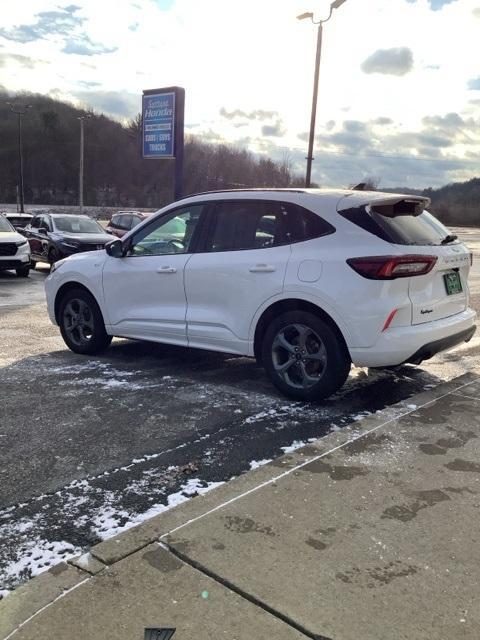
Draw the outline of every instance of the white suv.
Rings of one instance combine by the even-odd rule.
[[[472,258],[467,248],[424,208],[430,203],[426,198],[374,192],[264,189],[205,193],[189,197],[165,207],[122,238],[111,241],[106,250],[79,254],[58,262],[46,282],[49,316],[59,326],[66,344],[76,353],[93,354],[107,347],[113,335],[257,357],[280,392],[297,399],[325,398],[345,382],[352,362],[358,366],[381,367],[420,362],[438,352],[470,339],[475,331],[475,311],[468,307],[468,276]]]
[[[0,271],[5,270],[15,270],[18,277],[28,277],[30,269],[30,265],[31,261],[29,244],[25,237],[20,234],[16,230],[4,215],[0,214]]]

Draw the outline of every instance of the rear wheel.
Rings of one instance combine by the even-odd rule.
[[[18,277],[22,277],[25,278],[29,276],[30,266],[30,264],[26,265],[28,266],[23,266],[19,268],[16,269],[16,273]]]
[[[102,314],[94,297],[88,292],[82,289],[74,289],[67,292],[61,302],[59,312],[59,323],[62,336],[66,344],[72,351],[82,354],[95,354],[100,352],[108,346],[113,338],[106,333]]]
[[[49,250],[48,255],[48,261],[50,265],[52,265],[57,261],[61,259],[61,257],[58,251],[53,247]]]
[[[262,351],[262,360],[266,370],[274,385],[286,396],[299,400],[318,400],[329,396],[341,387],[347,379],[351,364],[350,358],[344,342],[329,325],[313,313],[301,311],[283,313],[269,325],[263,338]]]

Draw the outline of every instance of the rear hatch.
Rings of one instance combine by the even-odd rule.
[[[465,310],[468,305],[468,286],[467,282],[471,263],[471,253],[442,223],[424,209],[429,203],[428,199],[415,196],[386,196],[386,194],[373,194],[369,204],[359,207],[356,214],[353,209],[346,211],[339,211],[340,214],[395,246],[397,254],[399,248],[408,256],[429,256],[435,259],[432,269],[423,275],[415,275],[408,278],[408,293],[412,307],[412,324],[420,324],[452,316]]]

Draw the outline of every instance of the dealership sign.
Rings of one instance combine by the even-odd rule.
[[[174,143],[175,137],[176,111],[176,97],[175,92],[169,92],[143,95],[142,108],[143,132],[143,158],[172,158],[175,154],[175,147]]]

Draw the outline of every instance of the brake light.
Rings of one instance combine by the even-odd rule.
[[[437,256],[421,255],[405,255],[403,256],[378,256],[353,258],[346,260],[350,267],[360,275],[368,279],[381,280],[390,280],[402,277],[410,277],[420,275],[424,275],[430,272],[437,261]]]

